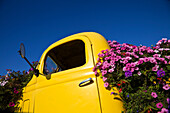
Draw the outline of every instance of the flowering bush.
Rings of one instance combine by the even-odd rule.
[[[142,46],[137,46],[125,43],[120,44],[116,41],[108,41],[111,48],[110,50],[103,50],[97,55],[99,56],[98,61],[93,69],[96,75],[100,75],[104,82],[104,87],[105,87],[114,91],[110,94],[117,94],[113,87],[117,87],[119,91],[119,94],[124,104],[125,112],[129,113],[136,112],[146,112],[150,113],[151,112],[156,113],[154,112],[163,113],[168,113],[168,109],[170,106],[169,102],[170,86],[170,77],[169,79],[170,73],[170,40],[164,38],[159,41],[156,45],[151,47]]]
[[[19,106],[19,100],[21,100],[23,95],[23,89],[31,79],[34,73],[32,68],[28,71],[22,71],[24,72],[17,71],[17,72],[10,70],[12,69],[7,69],[7,74],[4,76],[0,76],[0,111],[7,112],[11,112],[18,111],[20,109]],[[33,65],[36,66],[38,62],[33,62]]]

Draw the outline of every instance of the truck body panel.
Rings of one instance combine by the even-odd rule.
[[[70,36],[60,40],[54,43],[45,50],[40,59],[39,63],[41,64],[36,67],[42,75],[38,77],[34,76],[28,84],[24,92],[23,101],[21,102],[22,112],[47,113],[45,112],[54,113],[86,113],[119,113],[123,110],[122,106],[122,102],[116,98],[121,98],[117,95],[110,95],[112,90],[106,90],[103,82],[100,78],[96,76],[92,70],[96,62],[97,62],[98,54],[101,50],[110,49],[110,48],[105,38],[101,35],[97,33],[91,32],[84,32],[86,33],[81,33]],[[115,92],[119,93],[118,92],[115,87]],[[47,80],[47,75],[49,77]]]

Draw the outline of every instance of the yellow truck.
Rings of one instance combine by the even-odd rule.
[[[107,90],[104,86],[104,82],[100,78],[99,76],[95,76],[94,72],[92,70],[96,62],[97,62],[98,54],[101,50],[110,49],[110,48],[105,38],[101,35],[97,33],[93,32],[85,32],[83,33],[79,33],[62,39],[54,43],[47,48],[42,55],[40,59],[39,64],[36,69],[35,68],[36,73],[28,84],[24,89],[23,100],[20,104],[21,108],[21,112],[26,113],[122,113],[123,109],[123,105],[120,99],[119,95],[111,95],[111,90]],[[25,51],[21,46],[21,56],[25,59]]]

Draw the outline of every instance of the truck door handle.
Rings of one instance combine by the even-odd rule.
[[[94,82],[91,77],[85,80],[80,83],[79,82],[79,87],[82,87],[93,83]]]

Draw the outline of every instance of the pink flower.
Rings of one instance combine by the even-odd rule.
[[[138,55],[134,55],[135,58],[139,58],[139,56]]]
[[[134,45],[135,46],[132,46],[134,49],[138,47]]]
[[[170,103],[170,99],[168,97],[167,99],[167,103],[169,104]]]
[[[99,62],[95,65],[98,66],[102,65],[101,64],[101,62]]]
[[[105,50],[100,51],[103,53]]]
[[[143,55],[143,53],[141,52],[139,52],[139,55]]]
[[[103,77],[103,81],[106,81],[108,79],[105,77]]]
[[[96,66],[93,67],[93,73],[96,69]],[[96,63],[96,65],[97,65],[97,64]]]
[[[117,59],[121,59],[121,56],[116,56]]]
[[[25,73],[29,74],[31,72],[28,71]]]
[[[127,55],[126,60],[131,60],[133,58],[128,56]]]
[[[126,48],[127,47],[122,47],[121,50],[125,50]]]
[[[149,58],[145,57],[144,60],[144,62],[148,62],[149,60]]]
[[[130,52],[126,52],[126,55],[129,56],[132,54]]]
[[[103,75],[107,74],[107,70],[103,70],[102,72],[102,76],[105,76]]]
[[[5,84],[9,81],[2,81],[4,82],[0,82],[0,86],[5,86]]]
[[[162,40],[159,40],[156,44],[156,45],[160,45],[162,42]]]
[[[131,54],[132,56],[136,55],[133,51]]]
[[[129,71],[134,72],[135,68],[131,68],[131,70]]]
[[[142,47],[138,49],[141,51],[145,51],[146,50],[146,46],[142,46]]]
[[[139,60],[138,63],[138,64],[142,64],[143,62],[143,60]]]
[[[152,53],[155,52],[151,49],[147,50],[148,53]]]
[[[156,62],[155,58],[151,57],[149,57],[149,59],[151,63],[155,63]]]
[[[114,64],[113,64],[110,65],[114,70],[115,66]]]
[[[152,92],[151,95],[152,97],[156,98],[157,96],[158,95],[154,92]]]
[[[121,47],[116,47],[116,50],[119,50],[120,48]]]
[[[120,60],[116,58],[116,57],[111,60],[117,61]]]
[[[16,90],[14,90],[14,92],[15,94],[20,93]]]
[[[114,56],[115,56],[117,55],[113,52],[108,53],[113,57]]]
[[[112,59],[110,62],[111,65],[114,65],[115,63],[114,59],[113,61]]]
[[[104,87],[108,87],[109,85],[108,81],[107,83],[106,81],[104,84]]]
[[[140,77],[141,73],[139,70],[137,73]]]
[[[112,55],[110,59],[112,60],[109,62],[114,61],[115,63],[115,57],[113,56]]]
[[[107,71],[111,73],[114,71],[114,68],[112,68]]]
[[[108,56],[110,54],[107,52],[106,51],[105,56]]]
[[[10,102],[9,105],[11,107],[15,106],[16,105],[12,102]]]
[[[161,111],[161,113],[169,113],[169,110],[165,108],[162,108]]]
[[[154,50],[155,54],[156,53],[160,52],[158,50]],[[156,49],[156,47],[152,47],[155,49]]]
[[[156,104],[157,108],[162,108],[163,106],[163,104],[161,102]]]
[[[156,66],[152,68],[152,71],[158,71],[158,68]]]
[[[109,57],[105,57],[104,60],[109,60],[110,58]]]
[[[163,86],[164,91],[165,90],[169,90],[170,88],[168,84],[167,84]]]
[[[128,63],[127,62],[126,67],[131,67],[131,65],[132,64]]]
[[[119,54],[121,54],[120,50],[115,51]]]
[[[162,41],[167,41],[167,38],[162,38]]]
[[[128,63],[128,60],[125,60],[121,63],[125,64]]]
[[[104,69],[109,68],[110,64],[108,62],[104,62],[102,68]]]
[[[139,67],[135,67],[135,70],[139,70]]]
[[[159,60],[163,62],[165,59],[163,58],[159,58]]]
[[[137,64],[135,65],[139,65],[138,61],[137,61],[133,63]]]
[[[137,48],[133,49],[133,52],[138,52],[138,48],[136,47]]]
[[[104,58],[104,56],[103,52],[101,55],[99,52],[98,56],[102,58],[103,56]]]
[[[123,67],[123,71],[127,71],[131,69],[128,67]]]
[[[95,75],[99,74],[97,73],[99,72],[95,71]]]
[[[135,63],[131,63],[131,67],[135,67],[137,65]]]
[[[170,56],[166,56],[164,57],[170,60]]]
[[[111,43],[111,40],[108,40],[108,43]]]
[[[169,51],[170,49],[168,48],[164,48],[165,51]]]
[[[165,59],[164,64],[167,64],[167,61]]]
[[[160,48],[160,45],[157,45],[155,46],[157,50],[158,49]]]

